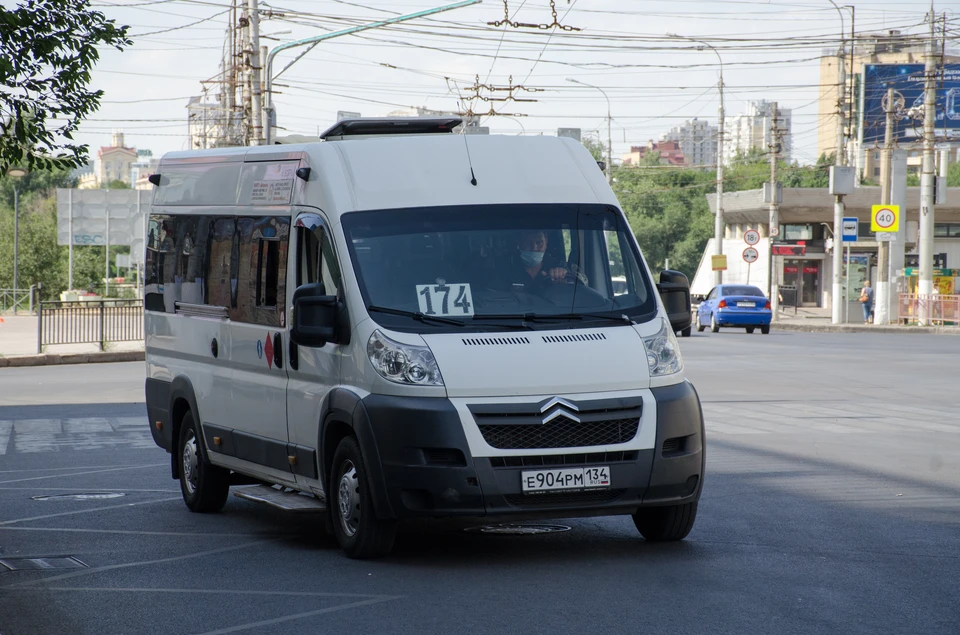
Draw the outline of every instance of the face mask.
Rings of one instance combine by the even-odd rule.
[[[529,268],[534,267],[542,262],[544,254],[544,252],[538,251],[525,251],[521,250],[520,253],[521,259],[524,265]]]

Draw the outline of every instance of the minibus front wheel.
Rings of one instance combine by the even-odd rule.
[[[397,522],[393,520],[382,520],[377,518],[374,508],[370,481],[357,440],[351,435],[341,440],[334,454],[330,485],[329,506],[334,533],[341,547],[349,557],[358,559],[379,557],[389,554],[393,547],[396,534]]]
[[[683,540],[687,536],[693,527],[696,517],[698,502],[692,502],[678,505],[649,507],[639,509],[632,517],[638,530],[645,539],[652,542],[666,542]]]

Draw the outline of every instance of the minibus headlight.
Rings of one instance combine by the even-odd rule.
[[[428,347],[403,344],[390,339],[377,330],[371,336],[367,345],[367,353],[371,363],[376,370],[384,379],[401,384],[443,386],[443,381],[436,360]]]
[[[668,321],[662,319],[661,328],[656,334],[643,338],[649,370],[651,376],[665,376],[680,372],[683,366],[677,339]]]

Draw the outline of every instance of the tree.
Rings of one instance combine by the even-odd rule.
[[[605,147],[599,140],[595,140],[593,137],[583,136],[582,135],[581,140],[582,145],[587,148],[596,161],[605,161]]]
[[[133,43],[126,37],[128,26],[118,27],[102,13],[91,9],[89,0],[28,0],[13,10],[0,7],[0,152],[0,174],[15,165],[24,165],[31,170],[80,167],[86,163],[87,145],[73,143],[72,136],[83,118],[98,110],[103,91],[89,91],[90,71],[99,58],[98,45],[112,46],[120,50]]]

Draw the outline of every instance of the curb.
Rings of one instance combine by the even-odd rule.
[[[866,333],[903,334],[911,333],[920,334],[953,335],[960,335],[960,327],[944,327],[936,326],[930,327],[908,326],[843,325],[788,323],[774,321],[771,325],[771,330],[802,332]]]
[[[145,351],[118,351],[116,352],[88,353],[58,354],[52,353],[46,354],[0,358],[0,368],[74,364],[124,362],[145,360]]]

